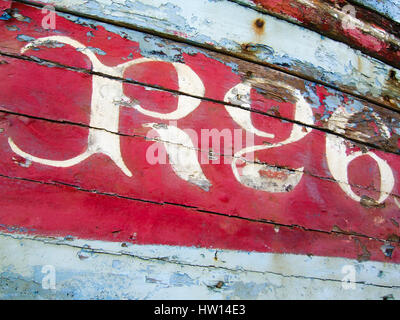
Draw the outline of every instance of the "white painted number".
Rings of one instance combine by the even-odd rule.
[[[55,290],[56,288],[56,274],[55,267],[51,265],[45,265],[44,267],[43,265],[41,272],[45,275],[42,280],[42,288],[47,290],[52,289],[50,290]]]

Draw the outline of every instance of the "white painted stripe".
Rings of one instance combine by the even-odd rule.
[[[279,254],[207,249],[201,248],[168,246],[123,244],[118,242],[92,241],[75,239],[71,240],[2,233],[0,237],[0,298],[5,299],[27,298],[64,299],[242,299],[380,299],[385,296],[400,298],[400,265],[376,262],[358,262],[350,259],[321,257],[287,254]],[[347,274],[342,272],[344,266],[355,267],[355,289],[344,289],[342,280]],[[53,268],[55,272],[55,289],[45,289],[50,273],[45,274]],[[221,288],[215,287],[220,281]]]

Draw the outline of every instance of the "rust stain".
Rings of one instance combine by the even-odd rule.
[[[255,36],[255,43],[262,43],[262,36],[264,35],[265,31],[265,23],[264,19],[260,18],[256,18],[252,23],[252,28],[254,32]]]
[[[259,18],[253,21],[253,29],[257,35],[262,35],[264,33],[265,25],[265,21],[263,19]]]

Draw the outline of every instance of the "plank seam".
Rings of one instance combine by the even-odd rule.
[[[0,109],[0,113],[24,117],[32,119],[65,125],[71,125],[81,127],[87,129],[93,129],[102,131],[124,137],[135,138],[142,138],[145,140],[166,143],[179,146],[202,153],[207,154],[210,152],[199,148],[192,148],[185,145],[169,141],[166,141],[159,138],[147,138],[146,136],[133,134],[134,135],[125,134],[108,130],[104,128],[95,127],[88,125],[68,121],[56,120],[32,116],[20,113]],[[400,199],[400,195],[393,193],[388,193],[381,190],[377,190],[371,186],[366,187],[361,185],[349,183],[343,181],[339,181],[331,177],[325,176],[316,175],[309,171],[305,170],[298,170],[275,164],[271,164],[267,162],[258,160],[251,161],[234,155],[228,155],[221,153],[216,152],[213,154],[223,157],[229,157],[233,159],[240,159],[248,163],[258,164],[265,165],[269,167],[290,172],[296,172],[303,173],[310,176],[321,180],[328,181],[334,183],[345,183],[350,186],[356,188],[370,191],[381,192]]]
[[[324,281],[335,282],[341,283],[343,281],[341,280],[329,278],[312,277],[297,275],[292,275],[280,273],[268,270],[264,271],[251,270],[240,268],[242,269],[236,269],[220,266],[201,264],[194,264],[163,258],[141,256],[129,253],[125,251],[115,252],[101,249],[89,248],[70,243],[62,242],[55,240],[55,241],[51,238],[34,238],[23,236],[15,236],[11,234],[0,232],[0,237],[9,237],[13,239],[22,240],[38,241],[46,245],[50,245],[65,246],[78,249],[84,249],[90,252],[100,254],[118,256],[125,256],[144,261],[154,261],[173,264],[175,265],[192,267],[197,268],[224,270],[231,272],[244,272],[264,275],[265,274],[270,274],[286,278],[293,278]],[[362,281],[354,281],[355,284],[385,288],[394,289],[400,289],[400,286],[395,285],[391,286],[375,284]],[[0,276],[0,279],[5,277]]]
[[[59,63],[44,59],[35,58],[16,55],[0,51],[0,56],[5,56],[17,59],[33,62],[43,66],[50,66],[47,64],[51,64],[55,67],[63,68],[67,70],[74,71],[86,74],[99,76],[110,79],[132,84],[168,92],[173,94],[177,94],[201,100],[218,104],[225,106],[229,106],[252,112],[275,119],[282,120],[305,127],[317,130],[318,131],[334,135],[350,141],[356,144],[361,144],[367,147],[398,155],[400,155],[400,151],[395,151],[381,147],[380,145],[358,140],[344,135],[329,129],[316,126],[317,125],[306,124],[296,120],[282,117],[275,114],[260,111],[244,107],[243,106],[210,98],[198,96],[176,90],[166,88],[156,85],[148,84],[133,80],[130,80],[115,76],[82,68],[64,65]]]

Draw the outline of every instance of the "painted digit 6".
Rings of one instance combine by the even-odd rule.
[[[361,197],[354,193],[349,184],[348,177],[348,167],[350,162],[361,156],[369,156],[376,161],[380,171],[380,196],[377,202],[381,203],[385,201],[392,191],[394,186],[395,182],[392,170],[386,161],[382,159],[373,152],[368,152],[364,153],[360,151],[354,152],[347,154],[347,148],[344,139],[335,135],[327,135],[326,140],[326,154],[328,166],[331,173],[336,180],[343,191],[354,200],[358,202],[361,200]],[[333,114],[328,123],[328,128],[337,130],[337,125],[334,124],[339,122],[344,129],[349,119],[352,115],[343,107],[339,107]],[[388,128],[382,124],[380,125],[385,133],[389,132]],[[343,129],[340,129],[341,133],[345,133]]]

